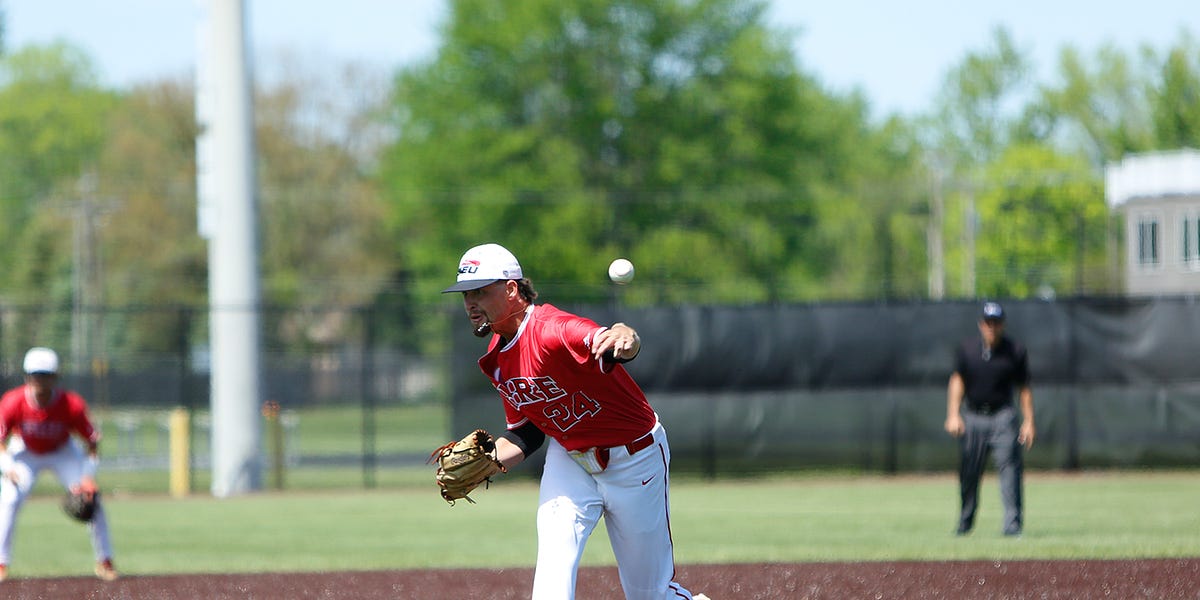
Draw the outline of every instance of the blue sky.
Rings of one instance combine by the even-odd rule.
[[[1088,54],[1106,42],[1131,51],[1146,43],[1160,50],[1176,43],[1182,30],[1200,38],[1200,7],[1195,0],[1147,0],[1118,2],[1111,0],[1006,0],[1002,2],[975,2],[944,0],[833,0],[770,0],[770,25],[795,32],[795,48],[802,67],[834,91],[863,90],[878,115],[893,112],[913,113],[928,108],[947,70],[971,50],[984,49],[995,26],[1008,26],[1019,46],[1030,53],[1044,80],[1051,76],[1059,49],[1069,44]],[[78,45],[96,60],[104,82],[120,87],[165,76],[190,76],[195,63],[196,27],[203,0],[0,0],[6,16],[9,48],[64,39]],[[247,0],[252,48],[260,62],[282,53],[337,63],[354,61],[388,69],[431,54],[436,42],[436,26],[444,12],[443,0]]]

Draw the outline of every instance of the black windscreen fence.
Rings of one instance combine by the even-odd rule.
[[[736,307],[698,306],[627,308],[608,306],[563,307],[605,324],[620,320],[635,326],[643,339],[643,351],[627,367],[646,392],[669,433],[676,469],[718,476],[750,471],[830,468],[893,472],[955,469],[958,450],[943,428],[953,346],[965,336],[978,334],[979,302],[895,302]],[[1006,301],[1007,334],[1028,346],[1032,373],[1038,441],[1026,456],[1029,467],[1055,469],[1182,466],[1200,464],[1200,376],[1193,357],[1200,344],[1200,304],[1192,297],[1164,298],[1089,298]],[[451,370],[454,431],[504,427],[502,406],[475,364],[487,342],[472,337],[466,327],[455,328]]]

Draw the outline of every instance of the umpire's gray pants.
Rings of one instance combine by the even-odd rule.
[[[959,531],[967,531],[973,527],[978,505],[978,491],[989,452],[993,457],[998,472],[1001,496],[1004,508],[1003,529],[1005,533],[1020,533],[1023,523],[1023,496],[1022,492],[1023,462],[1022,448],[1018,441],[1019,426],[1016,407],[1010,406],[990,415],[980,414],[964,409],[962,415],[965,427],[964,435],[960,437],[961,459],[959,474],[961,502]]]

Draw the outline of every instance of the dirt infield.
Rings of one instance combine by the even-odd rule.
[[[679,569],[678,580],[694,592],[703,592],[717,600],[788,599],[806,600],[879,599],[1057,599],[1102,598],[1173,600],[1200,599],[1200,558],[1115,561],[985,561],[690,565]],[[335,599],[396,599],[417,600],[529,598],[532,569],[461,571],[444,570],[169,576],[127,576],[117,582],[103,583],[91,578],[13,579],[0,584],[0,597],[19,599],[85,598],[94,599]],[[580,572],[578,600],[623,599],[615,568],[589,568]]]

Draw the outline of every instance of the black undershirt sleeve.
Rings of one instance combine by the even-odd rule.
[[[635,359],[639,355],[635,354],[634,356],[623,358],[616,358],[614,352],[610,350],[604,354],[604,360],[610,362],[617,364],[622,364],[627,363]],[[637,353],[640,354],[640,346]]]
[[[513,429],[505,431],[500,437],[506,439],[518,447],[526,457],[539,449],[543,444],[545,440],[545,434],[531,422],[528,422],[523,425]]]

